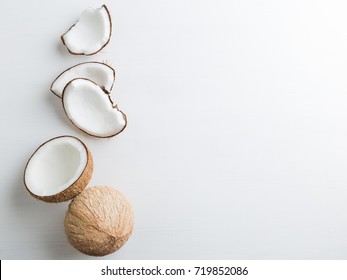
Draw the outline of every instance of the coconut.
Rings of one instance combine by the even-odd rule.
[[[119,110],[117,105],[112,100],[108,92],[104,90],[98,85],[87,79],[78,78],[69,82],[64,89],[62,97],[63,108],[69,120],[78,128],[89,135],[101,138],[108,138],[117,135],[125,129],[127,122],[126,114]]]
[[[24,184],[26,188],[33,197],[48,202],[60,202],[70,200],[80,193],[86,187],[90,180],[93,172],[93,161],[91,153],[85,144],[78,138],[71,136],[60,136],[51,139],[39,146],[27,162],[24,173]]]
[[[80,55],[90,55],[94,54],[98,52],[106,46],[109,42],[111,37],[112,29],[112,25],[111,16],[105,4],[101,7],[96,9],[90,8],[86,9],[81,15],[79,19],[75,24],[70,27],[68,31],[61,36],[61,40],[71,54]]]
[[[61,98],[64,89],[68,82],[74,79],[79,78],[83,78],[88,79],[92,81],[97,84],[106,91],[109,92],[111,91],[114,83],[115,77],[115,70],[110,66],[104,63],[92,61],[93,62],[88,62],[80,63],[69,68],[62,72],[53,82],[51,86],[51,91],[57,96]]]
[[[103,186],[99,186],[86,189],[79,195],[73,199],[68,208],[65,218],[64,226],[68,240],[73,247],[85,254],[93,256],[102,256],[113,253],[123,246],[129,238],[133,229],[133,213],[131,205],[122,193],[110,187]]]

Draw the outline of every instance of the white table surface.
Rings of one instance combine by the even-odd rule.
[[[3,1],[0,22],[1,138],[0,259],[94,259],[80,253],[67,243],[62,222],[69,203],[49,204],[33,199],[24,188],[22,179],[24,167],[30,155],[42,143],[52,137],[65,134],[77,136],[89,146],[94,157],[95,171],[90,185],[110,185],[122,191],[132,203],[135,213],[135,227],[132,237],[123,248],[104,259],[347,259],[347,2],[340,0],[241,1],[213,0],[157,0],[107,1],[115,28],[110,43],[101,53],[91,57],[71,56],[63,46],[59,38],[87,7],[99,7],[103,2],[90,0],[52,1]],[[112,95],[129,120],[127,129],[117,137],[107,140],[94,139],[79,132],[65,117],[60,100],[49,91],[50,84],[60,72],[76,63],[108,60],[117,71],[117,80]]]

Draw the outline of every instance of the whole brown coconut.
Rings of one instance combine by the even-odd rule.
[[[99,186],[86,189],[71,201],[65,217],[65,232],[71,245],[81,252],[88,255],[95,256],[103,256],[115,252],[124,245],[131,235],[133,228],[133,212],[130,204],[123,194],[113,188],[104,186]]]

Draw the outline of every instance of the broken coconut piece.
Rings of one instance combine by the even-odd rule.
[[[42,144],[33,154],[28,161],[24,173],[24,182],[25,186],[32,196],[38,199],[48,202],[60,202],[70,200],[80,193],[87,185],[91,178],[93,170],[93,160],[90,152],[84,143],[76,137],[70,136],[61,136],[49,140]]]
[[[73,247],[85,254],[93,256],[103,256],[115,252],[124,245],[129,238],[133,230],[133,213],[131,205],[123,194],[110,187],[100,186],[86,189],[71,202],[65,217],[64,226],[68,240]]]
[[[86,9],[81,15],[79,20],[64,34],[61,37],[63,43],[71,54],[80,55],[92,55],[98,52],[106,46],[110,40],[111,35],[112,31],[112,25],[110,13],[105,5],[101,7],[96,9],[90,8]]]
[[[53,82],[51,86],[51,91],[59,97],[62,97],[62,93],[67,83],[74,79],[79,78],[85,78],[91,80],[97,84],[105,90],[109,92],[111,91],[114,83],[115,77],[115,70],[107,64],[99,62],[84,62],[86,63],[81,63],[71,67],[61,73]]]
[[[78,78],[69,82],[64,89],[62,99],[64,109],[67,116],[74,125],[86,133],[92,136],[103,138],[113,137],[123,131],[127,123],[126,115],[121,111],[118,108],[112,101],[108,93],[103,90],[100,86],[87,79],[82,79]]]

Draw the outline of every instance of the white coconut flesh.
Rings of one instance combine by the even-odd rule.
[[[61,37],[63,42],[71,54],[76,54],[91,55],[96,53],[102,49],[109,41],[111,36],[112,28],[111,20],[109,12],[104,4],[102,7],[95,9],[89,8],[84,11],[81,15],[79,20]]]
[[[88,156],[86,147],[77,138],[66,136],[52,139],[41,146],[34,154],[29,161],[26,168],[24,177],[25,185],[31,193],[37,196],[50,196],[58,194],[68,188],[79,178],[86,167],[87,166]]]
[[[99,85],[107,91],[111,91],[114,83],[115,77],[115,72],[113,68],[106,64],[99,62],[88,62],[84,63],[80,63],[66,70],[59,75],[54,81],[51,86],[51,91],[60,98],[67,83],[74,79],[79,78],[83,78],[88,79],[94,82]]]
[[[90,135],[103,138],[111,137],[116,135],[124,129],[126,125],[126,117],[111,100],[109,94],[104,91],[100,86],[89,80],[85,79],[75,79],[68,83],[63,91],[62,100],[64,109],[66,114],[73,124],[83,131]]]

